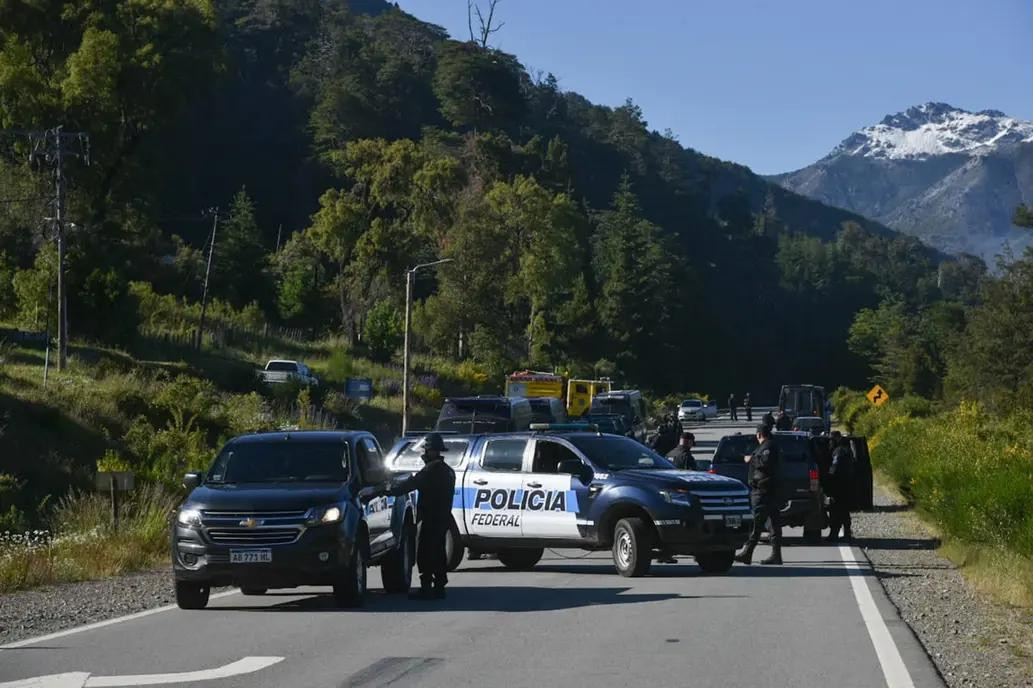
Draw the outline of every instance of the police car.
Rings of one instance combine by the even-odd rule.
[[[646,575],[654,558],[677,554],[692,555],[705,572],[728,572],[736,549],[744,543],[753,524],[748,492],[740,481],[722,476],[676,469],[670,462],[633,439],[599,432],[585,424],[541,425],[524,432],[496,434],[443,435],[447,448],[445,459],[457,472],[449,546],[449,565],[454,569],[461,561],[464,547],[498,555],[499,562],[512,569],[529,569],[539,561],[546,546],[612,551],[615,567],[622,576]],[[422,467],[422,436],[410,436],[399,440],[386,456],[386,468],[396,474],[412,473]]]

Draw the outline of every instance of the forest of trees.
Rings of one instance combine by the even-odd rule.
[[[763,402],[785,381],[862,385],[873,376],[920,393],[936,393],[949,377],[945,346],[963,331],[990,332],[1012,313],[1011,286],[1033,274],[1029,259],[1002,268],[1001,278],[986,282],[984,265],[970,258],[951,260],[863,218],[803,199],[766,182],[744,168],[687,150],[671,135],[651,131],[638,105],[600,106],[560,87],[553,75],[533,73],[485,40],[457,40],[383,2],[328,3],[317,0],[92,0],[71,5],[54,0],[0,2],[0,186],[0,319],[37,324],[56,269],[46,222],[51,179],[28,163],[26,131],[58,126],[89,134],[90,165],[69,161],[69,305],[72,335],[131,348],[143,316],[131,282],[149,282],[155,292],[199,300],[213,218],[204,209],[221,208],[211,293],[234,307],[260,310],[266,322],[342,334],[380,359],[394,355],[406,267],[447,256],[455,262],[419,276],[414,323],[418,350],[456,358],[469,357],[497,372],[521,366],[610,375],[654,391],[751,392]],[[972,366],[985,358],[1010,366],[988,343],[950,346]]]

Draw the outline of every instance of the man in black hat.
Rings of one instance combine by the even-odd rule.
[[[669,452],[666,456],[677,468],[684,470],[690,470],[694,471],[699,470],[692,453],[692,449],[695,444],[695,438],[693,433],[687,431],[682,433],[679,445]]]
[[[442,454],[448,450],[440,434],[432,433],[425,437],[422,458],[426,464],[419,472],[407,478],[395,481],[373,490],[371,496],[382,494],[397,496],[418,490],[417,517],[419,528],[417,551],[417,565],[420,573],[421,587],[420,592],[410,596],[419,599],[444,599],[447,580],[446,536],[450,527],[456,473],[444,462]]]
[[[735,556],[735,560],[744,564],[751,564],[754,550],[758,543],[766,523],[770,520],[770,542],[772,549],[772,555],[759,563],[767,565],[781,565],[781,526],[779,514],[778,483],[780,468],[780,455],[772,437],[772,428],[763,424],[757,427],[756,434],[759,445],[752,455],[745,458],[749,463],[748,476],[751,504],[753,511],[753,530],[743,550]]]

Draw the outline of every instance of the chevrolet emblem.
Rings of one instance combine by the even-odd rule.
[[[239,526],[246,528],[254,528],[260,526],[263,522],[259,520],[252,517],[239,521]]]

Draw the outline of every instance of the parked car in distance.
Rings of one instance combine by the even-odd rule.
[[[814,436],[819,435],[825,431],[826,427],[825,419],[820,417],[812,416],[802,416],[795,419],[793,425],[792,430],[800,432],[806,432]]]
[[[519,431],[528,429],[532,421],[532,408],[527,398],[494,396],[446,398],[435,426],[436,430],[441,431],[465,433],[487,433]]]
[[[292,360],[273,359],[268,361],[264,369],[258,375],[265,384],[280,384],[295,380],[307,386],[315,386],[319,384],[319,380],[305,364]]]
[[[680,422],[695,421],[704,421],[717,416],[717,406],[716,402],[707,403],[699,399],[686,399],[681,402],[678,409],[678,419]]]
[[[527,399],[531,408],[533,423],[567,423],[568,417],[566,406],[562,399],[553,397],[533,397]]]

